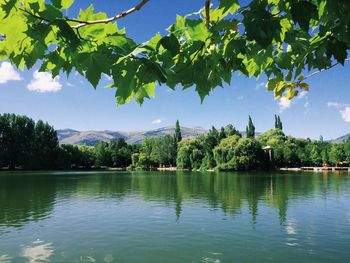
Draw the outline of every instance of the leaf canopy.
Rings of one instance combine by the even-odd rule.
[[[65,10],[74,4],[74,0],[0,0],[0,60],[8,60],[20,69],[30,68],[37,63],[41,64],[40,71],[51,71],[54,77],[64,71],[67,75],[74,69],[85,77],[96,88],[103,74],[108,75],[112,81],[110,87],[116,89],[116,97],[118,104],[128,103],[133,97],[140,105],[145,99],[153,96],[156,85],[164,84],[171,88],[178,86],[185,88],[194,87],[202,100],[217,87],[231,82],[232,74],[237,73],[250,77],[258,77],[263,74],[268,77],[267,89],[274,92],[276,99],[285,96],[290,99],[296,96],[300,90],[308,91],[309,87],[303,74],[327,69],[339,63],[343,65],[347,59],[350,43],[350,0],[251,0],[248,5],[241,6],[239,0],[219,0],[210,6],[209,11],[204,8],[200,12],[183,16],[177,16],[173,25],[168,28],[168,34],[163,36],[158,34],[145,43],[138,43],[127,36],[126,31],[118,28],[116,21],[136,11],[146,4],[156,4],[156,1],[144,0],[133,8],[109,18],[106,13],[97,13],[92,5],[85,10],[81,10],[76,18],[65,18]]]

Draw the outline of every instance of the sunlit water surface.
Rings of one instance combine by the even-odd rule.
[[[212,263],[229,262],[350,262],[350,174],[280,173],[192,173],[122,172],[76,172],[4,173],[0,175],[0,263],[21,262],[140,262],[144,263],[165,262],[208,262]]]

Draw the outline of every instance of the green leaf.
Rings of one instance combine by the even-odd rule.
[[[87,53],[79,54],[79,59],[81,64],[85,69],[86,73],[85,74],[88,80],[93,86],[95,88],[96,88],[101,78],[102,73],[104,73],[108,75],[110,74],[110,66],[108,57],[104,54],[97,52],[93,52],[95,53]]]
[[[76,49],[80,44],[80,40],[77,36],[74,31],[64,19],[55,19],[52,23],[52,24],[57,26],[60,30],[62,36],[66,41],[66,42],[70,44],[70,46],[72,49]]]
[[[291,12],[294,22],[299,24],[301,28],[307,31],[309,30],[310,22],[311,19],[317,19],[318,17],[318,11],[316,6],[312,3],[308,1],[298,1],[300,2],[293,3],[291,6]]]
[[[64,9],[68,9],[74,2],[74,0],[62,0],[62,8]]]
[[[17,2],[18,1],[12,0],[6,0],[8,1],[4,1],[4,3],[0,4],[1,5],[1,9],[5,12],[5,17],[3,18],[7,18],[10,14],[10,13],[15,6],[16,6]]]
[[[149,98],[154,96],[155,92],[156,83],[154,81],[153,83],[149,83],[145,84],[141,87],[138,90],[134,95],[135,101],[141,105],[143,104],[145,98]]]
[[[327,53],[328,57],[331,57],[333,55],[336,60],[343,65],[344,65],[345,60],[347,57],[347,52],[348,48],[347,44],[334,38],[332,40],[327,43]]]
[[[160,41],[160,44],[174,56],[178,54],[180,50],[180,44],[178,40],[174,35],[175,34],[171,34],[168,36],[163,37]]]

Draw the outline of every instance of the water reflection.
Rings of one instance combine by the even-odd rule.
[[[10,263],[12,258],[7,255],[1,255],[0,258],[0,263]]]
[[[0,225],[15,226],[20,226],[29,221],[38,221],[50,215],[52,211],[55,198],[57,185],[56,182],[49,180],[52,179],[45,174],[38,175],[13,173],[7,174],[0,174]],[[1,233],[1,227],[0,229],[0,235]]]
[[[326,174],[292,173],[288,174],[270,173],[222,173],[218,174],[212,173],[156,173],[148,172],[146,173],[73,173],[62,173],[48,174],[44,173],[32,174],[0,174],[0,231],[2,226],[20,226],[28,222],[41,220],[49,217],[57,202],[63,202],[72,198],[84,198],[96,200],[115,200],[121,202],[126,198],[134,196],[151,202],[155,201],[174,208],[174,215],[177,220],[181,219],[182,208],[183,202],[192,202],[202,206],[207,206],[212,209],[220,209],[227,214],[234,215],[241,212],[243,207],[249,207],[252,224],[256,223],[260,204],[276,209],[281,224],[285,224],[288,235],[296,235],[295,222],[290,221],[286,222],[288,206],[295,201],[307,199],[315,195],[326,196],[330,193],[349,192],[349,176],[345,174]]]
[[[38,240],[36,241],[35,241],[29,246],[23,248],[22,256],[27,259],[27,262],[32,263],[45,262],[49,262],[50,257],[54,254],[54,250],[51,243],[45,243],[42,241]]]

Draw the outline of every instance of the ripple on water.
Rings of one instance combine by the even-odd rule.
[[[0,263],[10,263],[12,258],[13,257],[11,257],[7,255],[1,255],[0,258]]]

